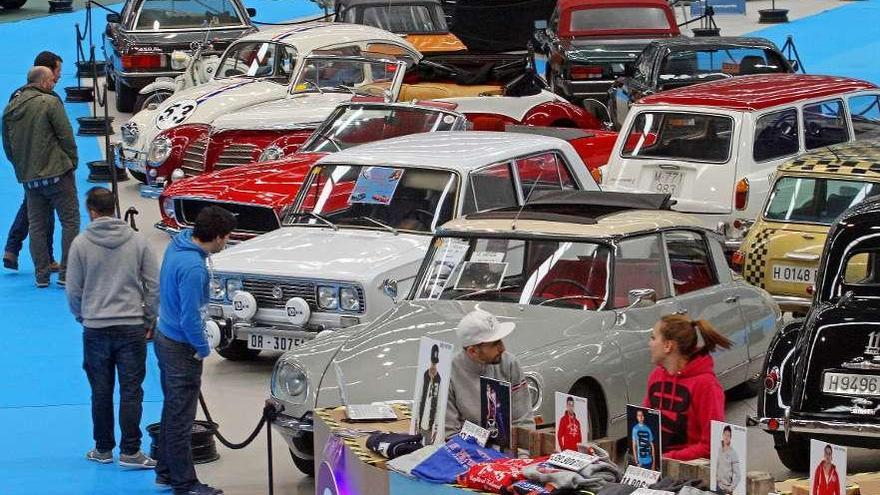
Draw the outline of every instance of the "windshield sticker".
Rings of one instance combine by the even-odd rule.
[[[191,100],[181,100],[169,106],[159,113],[156,122],[156,127],[161,130],[164,130],[178,125],[184,121],[194,112],[198,105],[197,101]]]
[[[349,199],[349,204],[358,203],[388,205],[392,201],[397,187],[404,174],[404,170],[387,167],[365,167],[359,175]]]
[[[474,252],[470,257],[470,261],[475,262],[502,263],[504,260],[505,253],[501,252],[495,252],[482,251],[478,252]]]
[[[508,267],[508,263],[480,262],[470,262],[465,262],[454,287],[457,290],[498,290],[502,283],[503,279]]]
[[[423,297],[434,299],[439,298],[447,287],[452,278],[451,276],[456,267],[462,262],[469,248],[469,244],[466,240],[455,238],[440,238],[435,241],[436,256],[433,260],[427,274],[423,292]]]
[[[446,124],[453,124],[456,118],[450,115],[445,115],[443,118],[443,122]]]

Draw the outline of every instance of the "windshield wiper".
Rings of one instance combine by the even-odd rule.
[[[391,226],[374,219],[367,216],[361,216],[356,219],[362,220],[366,220],[376,225],[384,228],[389,231],[394,235],[398,235],[398,230]]]
[[[342,84],[332,86],[328,88],[331,89],[342,89],[347,91],[354,95],[358,94],[356,91],[354,87]]]
[[[298,217],[305,216],[314,218],[322,222],[331,227],[334,231],[338,231],[338,226],[325,217],[319,214],[315,213],[311,211],[302,211],[298,212],[293,212],[288,215],[291,217]]]

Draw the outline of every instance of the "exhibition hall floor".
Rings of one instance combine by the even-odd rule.
[[[115,464],[101,465],[84,460],[84,454],[92,445],[88,383],[81,368],[81,329],[69,314],[63,290],[53,284],[47,289],[35,289],[32,264],[25,245],[20,261],[21,271],[0,273],[0,311],[7,323],[0,351],[0,367],[5,373],[0,397],[0,494],[145,494],[160,493],[153,483],[152,471],[126,471]],[[783,45],[786,35],[792,33],[808,72],[854,76],[880,83],[880,69],[875,62],[879,42],[874,35],[880,16],[880,4],[877,0],[855,3],[842,3],[830,0],[777,1],[779,7],[792,8],[793,23],[765,28],[755,23],[757,9],[769,6],[769,0],[748,1],[749,17],[718,17],[723,34],[759,33]],[[204,394],[225,435],[236,441],[244,438],[255,425],[268,392],[268,382],[275,356],[266,356],[247,364],[228,362],[213,354],[206,362],[203,383]],[[84,11],[14,22],[5,22],[0,15],[0,95],[5,95],[21,85],[34,55],[45,48],[57,52],[65,59],[64,77],[56,90],[63,95],[63,87],[75,85],[73,22],[84,23]],[[201,478],[233,495],[267,493],[265,431],[250,447],[235,452],[218,445],[222,459],[197,468]],[[134,179],[120,185],[122,209],[135,205],[141,212],[137,222],[155,250],[161,254],[168,237],[151,227],[159,217],[155,201],[141,198]],[[276,493],[303,494],[314,492],[312,481],[295,471],[280,436],[274,435]],[[258,9],[257,21],[275,22],[316,13],[316,5],[307,1],[250,0],[245,3]],[[750,430],[748,469],[771,471],[779,480],[790,475],[776,459],[769,435]],[[0,227],[4,236],[23,195],[8,162],[3,158],[0,167]],[[158,420],[162,400],[155,357],[150,353],[145,388],[143,427]],[[81,197],[88,188],[86,162],[101,159],[100,139],[79,137],[80,166],[76,173]],[[852,451],[850,462],[851,470],[880,470],[880,460],[866,451]],[[727,421],[743,424],[745,415],[754,410],[754,399],[728,404]],[[90,106],[83,104],[66,104],[70,119],[89,114]],[[103,14],[97,14],[96,33],[103,29]],[[56,253],[60,248],[60,228],[56,228]],[[117,127],[128,116],[116,116]],[[144,438],[144,449],[149,450],[149,437]],[[83,227],[88,222],[83,210]]]

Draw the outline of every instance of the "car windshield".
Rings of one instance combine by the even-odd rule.
[[[360,9],[362,13],[360,23],[400,34],[413,33],[424,33],[449,32],[442,16],[432,16],[432,8],[426,5],[391,5],[373,5],[365,6]],[[346,17],[346,22],[356,22],[347,18],[355,16],[355,9],[351,9]]]
[[[783,73],[788,71],[788,66],[777,53],[769,49],[742,47],[730,47],[722,49],[683,50],[670,53],[663,59],[659,73],[661,83],[670,81],[695,82],[713,78],[718,78],[754,74]]]
[[[237,26],[245,24],[233,2],[229,0],[144,0],[135,25],[135,30],[187,29],[200,28],[207,24],[213,27],[222,26]]]
[[[862,201],[867,197],[880,194],[880,184],[867,182],[814,178],[782,177],[776,183],[770,196],[764,216],[766,220],[788,222],[803,222],[829,225],[848,208]]]
[[[585,310],[603,309],[607,301],[608,283],[607,276],[611,253],[608,247],[597,243],[550,240],[526,239],[440,237],[436,239],[428,256],[428,263],[416,284],[415,299],[478,300],[549,306]]]
[[[665,11],[659,8],[635,7],[614,7],[612,8],[589,8],[572,11],[569,30],[574,33],[587,33],[593,31],[624,30],[672,30]]]
[[[298,204],[299,208],[286,216],[285,225],[307,225],[368,228],[387,231],[395,233],[399,230],[422,233],[429,233],[453,217],[458,190],[458,177],[450,171],[410,167],[404,168],[385,166],[327,165],[313,168]]]
[[[413,107],[347,105],[339,108],[331,118],[316,131],[311,140],[299,150],[303,152],[336,152],[361,144],[417,133],[455,130],[464,124],[458,116],[438,110]]]
[[[293,94],[309,93],[346,92],[356,94],[376,96],[384,96],[386,91],[391,90],[395,73],[398,67],[395,63],[384,60],[375,60],[356,58],[332,57],[310,57],[304,60],[302,69],[290,89]]]
[[[634,143],[633,147],[628,146],[621,152],[624,158],[652,158],[675,159],[699,162],[723,163],[728,160],[731,144],[733,121],[730,117],[716,115],[689,113],[657,112],[642,112],[635,118],[626,143]]]
[[[235,43],[225,54],[218,67],[215,79],[223,79],[232,77],[265,78],[284,84],[288,83],[294,70],[297,56],[296,51],[293,47],[276,43],[256,41]]]

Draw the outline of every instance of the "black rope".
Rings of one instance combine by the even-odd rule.
[[[239,443],[234,443],[225,438],[220,432],[216,422],[214,422],[209,412],[203,396],[200,391],[199,396],[199,402],[206,419],[211,426],[210,428],[216,436],[219,441],[227,448],[235,450],[242,449],[250,444],[255,439],[267,422],[267,412],[264,410],[258,423],[250,435],[243,441]],[[271,427],[268,432],[271,434]]]
[[[118,14],[120,13],[96,1],[92,0],[88,0],[88,2],[87,3],[95,5],[110,13]]]

